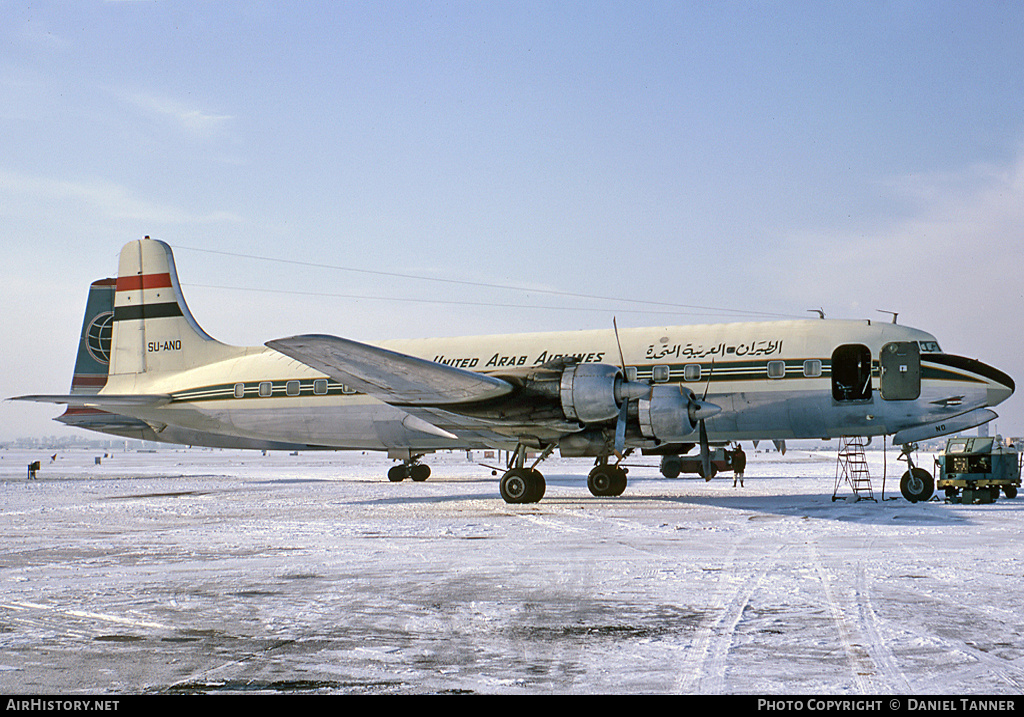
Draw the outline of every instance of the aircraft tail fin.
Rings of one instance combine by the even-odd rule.
[[[110,366],[110,377],[145,373],[182,371],[216,361],[235,354],[237,350],[213,339],[201,329],[187,307],[178,282],[172,250],[165,242],[148,238],[128,243],[121,251],[114,303]]]
[[[95,395],[106,385],[109,369],[116,279],[108,278],[93,282],[90,286],[71,385],[70,396]],[[93,423],[110,419],[112,415],[95,408],[69,405],[63,414],[55,419],[68,425],[88,427]]]
[[[87,300],[71,387],[70,394],[96,394],[104,387],[107,381],[110,359],[116,279],[109,278],[96,281],[91,284]]]

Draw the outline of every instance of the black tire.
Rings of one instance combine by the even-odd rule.
[[[926,470],[922,468],[915,468],[905,472],[902,477],[900,483],[901,492],[907,501],[913,502],[928,501],[934,492],[934,481],[930,473]]]
[[[619,496],[624,492],[627,485],[627,478],[626,471],[618,467],[615,471],[615,481],[612,495]]]
[[[410,475],[413,481],[418,482],[422,482],[427,480],[431,474],[431,470],[429,466],[424,464],[414,464],[409,468]]]
[[[1017,496],[1018,492],[1017,486],[1013,485],[1007,485],[1003,487],[1003,491],[1005,495],[1009,499],[1013,499]]]
[[[530,498],[529,502],[534,503],[538,502],[543,498],[546,491],[546,482],[540,472],[534,469],[529,471],[532,484]]]
[[[622,494],[627,484],[627,478],[624,470],[612,466],[602,465],[594,468],[588,476],[588,488],[595,497],[614,497]]]
[[[681,463],[678,459],[673,457],[672,459],[663,459],[661,463],[660,470],[661,474],[666,478],[673,479],[678,478],[681,472]]]
[[[515,504],[533,503],[539,501],[545,492],[546,485],[540,473],[534,470],[514,468],[505,473],[500,480],[499,489],[502,497],[506,503]]]
[[[404,465],[397,465],[388,470],[388,479],[392,482],[402,482],[408,475],[407,467]]]

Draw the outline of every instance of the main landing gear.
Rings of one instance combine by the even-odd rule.
[[[548,447],[528,469],[525,464],[526,454],[526,447],[520,444],[509,460],[509,468],[502,476],[499,487],[500,493],[505,502],[512,504],[522,504],[539,502],[546,491],[546,483],[541,473],[535,467],[553,451],[554,445]]]
[[[400,482],[410,477],[415,482],[427,481],[432,471],[428,465],[419,463],[419,459],[423,457],[423,453],[404,460],[402,464],[392,467],[388,472],[388,479],[392,482]]]
[[[546,482],[536,466],[550,455],[555,446],[549,446],[531,466],[526,466],[526,447],[519,445],[509,461],[509,468],[502,476],[499,487],[502,498],[509,504],[522,504],[539,502],[546,492]],[[597,463],[588,476],[588,488],[595,497],[612,497],[622,495],[627,485],[627,470],[618,464],[610,465],[607,456],[597,458]]]
[[[621,495],[625,490],[627,483],[627,470],[617,465],[609,465],[607,456],[598,459],[597,463],[588,476],[588,488],[595,497],[612,497]]]

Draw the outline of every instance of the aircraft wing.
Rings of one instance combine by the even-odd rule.
[[[503,379],[449,366],[347,339],[326,335],[302,335],[266,342],[267,346],[324,373],[333,379],[392,405],[413,407],[418,406],[442,407],[484,401],[506,395],[514,390],[513,385]]]
[[[142,395],[128,394],[119,395],[91,394],[71,394],[63,395],[57,394],[55,395],[30,395],[14,397],[7,400],[14,400],[61,404],[79,407],[106,408],[152,406],[161,406],[170,402],[172,396],[165,394]]]

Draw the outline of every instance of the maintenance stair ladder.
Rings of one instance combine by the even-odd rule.
[[[867,443],[866,438],[845,436],[841,438],[838,454],[836,481],[832,500],[836,501],[839,489],[844,480],[849,483],[858,500],[871,500],[877,502],[873,494],[873,489],[864,451]]]

